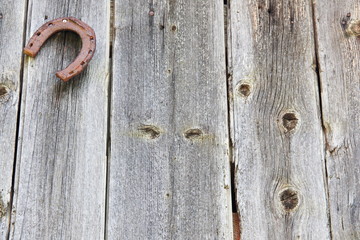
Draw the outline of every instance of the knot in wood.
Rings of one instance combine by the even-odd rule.
[[[9,98],[10,94],[8,93],[10,93],[10,89],[5,85],[4,84],[0,84],[0,103],[2,102],[6,102]]]
[[[299,120],[294,112],[286,112],[282,117],[282,124],[286,132],[289,132],[293,130],[297,127],[298,123]]]
[[[6,209],[5,205],[2,200],[1,195],[0,197],[0,218],[4,217],[6,214]]]
[[[243,96],[244,97],[248,97],[250,95],[251,91],[251,85],[247,83],[243,83],[239,85],[237,89],[239,95]]]
[[[279,197],[282,205],[283,206],[285,211],[289,212],[293,210],[298,206],[299,202],[299,198],[298,194],[295,190],[288,188],[281,192]]]
[[[346,30],[347,35],[352,36],[359,37],[360,35],[360,20],[354,20],[352,21],[347,25]]]
[[[194,128],[196,129],[190,129],[186,131],[185,132],[184,134],[185,138],[189,139],[192,140],[190,139],[195,139],[200,138],[203,134],[202,130],[198,129]]]
[[[159,129],[158,127],[151,125],[143,125],[138,128],[139,132],[141,133],[143,137],[150,139],[155,139],[159,137],[161,133],[160,127]]]
[[[7,93],[8,95],[8,88],[4,85],[0,85],[0,97],[2,97],[6,95]]]

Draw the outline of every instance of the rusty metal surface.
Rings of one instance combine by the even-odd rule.
[[[240,240],[241,233],[240,230],[240,219],[238,214],[237,213],[233,213],[233,239],[236,240]]]
[[[73,62],[67,67],[63,70],[57,72],[55,75],[64,81],[67,81],[73,77],[81,73],[85,68],[88,64],[92,58],[95,52],[96,46],[96,36],[94,30],[89,26],[85,23],[78,19],[73,17],[64,17],[49,21],[39,28],[33,35],[24,49],[25,54],[31,57],[35,57],[40,50],[40,49],[47,39],[54,34],[61,31],[72,31],[78,34],[82,40],[82,48],[79,54]]]

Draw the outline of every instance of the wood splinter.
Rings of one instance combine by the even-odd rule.
[[[81,73],[85,68],[88,64],[92,58],[95,52],[96,46],[96,36],[94,30],[89,26],[85,23],[78,19],[73,17],[65,17],[61,18],[55,19],[46,23],[38,29],[30,39],[28,43],[24,49],[25,54],[31,57],[35,57],[39,51],[42,46],[49,37],[58,32],[63,31],[70,31],[74,32],[78,34],[82,40],[82,48],[79,54],[73,62],[63,70],[57,72],[56,76],[66,82],[73,77]]]

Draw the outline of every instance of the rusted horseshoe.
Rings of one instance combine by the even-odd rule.
[[[25,54],[31,57],[35,57],[46,40],[52,35],[58,32],[63,31],[72,31],[76,33],[81,37],[82,41],[82,48],[79,54],[73,62],[63,70],[57,72],[55,75],[64,81],[67,81],[73,77],[81,73],[90,61],[95,53],[96,45],[96,36],[94,30],[89,26],[85,23],[78,19],[73,17],[65,17],[61,18],[55,19],[46,23],[37,30],[34,35],[33,35],[24,49]]]

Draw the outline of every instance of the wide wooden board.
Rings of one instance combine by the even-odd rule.
[[[223,21],[223,1],[218,0],[192,1],[178,0],[142,1],[115,1],[115,35],[113,59],[112,117],[111,124],[111,155],[109,167],[109,196],[107,238],[112,239],[232,239],[232,231],[227,113],[225,55]]]
[[[104,239],[106,191],[106,167],[108,100],[109,18],[109,2],[92,0],[88,1],[76,0],[62,1],[40,0],[29,0],[27,20],[27,40],[45,22],[59,17],[72,16],[81,19],[95,30],[97,37],[97,48],[94,57],[84,73],[66,83],[55,77],[56,71],[64,68],[74,60],[81,46],[80,38],[72,33],[57,33],[45,44],[36,58],[26,57],[24,69],[24,84],[22,97],[19,147],[17,154],[14,211],[11,239]]]
[[[316,62],[311,2],[304,0],[289,1],[231,0],[230,5],[229,66],[231,93],[233,100],[233,129],[236,199],[240,219],[242,240],[263,239],[329,239],[330,235],[327,213],[327,192],[325,179],[324,144],[321,122],[318,82],[315,67]]]
[[[328,177],[331,225],[332,239],[360,239],[360,152],[359,148],[360,140],[360,55],[360,40],[353,36],[347,36],[344,31],[351,21],[360,19],[360,2],[355,0],[333,1],[318,0],[314,2],[318,47],[323,113],[323,123],[326,136],[326,157]]]
[[[26,1],[22,0],[1,0],[0,7],[0,239],[7,239],[10,225],[9,226],[11,207],[11,190],[13,171],[13,165],[15,157],[16,145],[17,120],[19,101],[19,96],[21,88],[20,80],[21,76],[22,56],[22,49],[24,33],[23,29],[24,25],[25,7]]]

